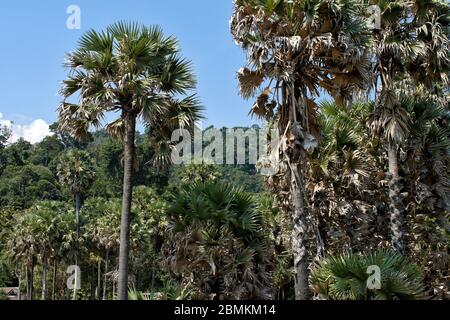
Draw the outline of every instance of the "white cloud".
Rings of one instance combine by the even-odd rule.
[[[11,121],[2,118],[4,114],[0,113],[0,125],[9,126],[12,130],[12,136],[9,142],[15,142],[21,138],[33,144],[42,141],[46,137],[53,134],[50,131],[48,123],[41,119],[35,120],[28,124],[15,124]]]
[[[3,115],[0,111],[0,125],[10,127],[12,126],[12,122],[8,120],[3,119]]]

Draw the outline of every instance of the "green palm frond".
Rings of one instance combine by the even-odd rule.
[[[163,68],[162,66],[160,83],[163,90],[170,93],[183,94],[188,90],[195,88],[196,80],[192,72],[192,66],[191,62],[181,58],[177,55],[171,55],[165,62]]]
[[[325,298],[336,300],[367,300],[380,299],[384,300],[397,299],[422,299],[424,296],[424,288],[422,282],[422,274],[420,268],[407,258],[391,251],[378,250],[378,251],[361,254],[346,254],[339,256],[331,256],[317,263],[314,267],[310,278],[311,286],[315,293]],[[372,265],[380,269],[380,289],[370,289],[367,283],[370,275],[368,271]]]
[[[69,74],[62,87],[60,92],[64,100],[59,109],[59,128],[79,139],[85,138],[92,127],[102,127],[104,118],[111,113],[120,114],[119,118],[111,121],[107,127],[109,132],[116,138],[123,138],[124,128],[123,123],[128,113],[132,112],[135,117],[143,121],[146,127],[151,128],[148,132],[160,152],[153,161],[156,165],[161,166],[170,163],[171,144],[166,141],[170,139],[173,130],[192,126],[194,122],[201,118],[202,109],[198,98],[194,95],[183,96],[195,88],[196,82],[190,62],[179,55],[179,43],[175,38],[165,36],[160,27],[156,26],[147,27],[138,23],[122,21],[114,24],[102,31],[90,30],[81,37],[76,50],[67,55],[65,64],[69,69]],[[73,96],[77,99],[77,103],[68,103]]]
[[[167,212],[172,225],[171,230],[170,240],[166,245],[166,256],[169,268],[177,274],[185,274],[189,273],[195,296],[209,299],[209,294],[212,287],[219,286],[220,290],[216,288],[214,292],[224,298],[241,298],[245,296],[257,295],[264,285],[270,287],[269,282],[268,268],[272,263],[269,255],[270,247],[265,239],[263,222],[254,202],[254,198],[240,189],[230,185],[214,181],[209,181],[186,186],[186,190],[176,190],[174,196],[174,202]],[[243,283],[247,283],[252,287],[242,290]]]

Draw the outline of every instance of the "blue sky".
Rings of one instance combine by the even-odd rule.
[[[207,110],[205,125],[226,126],[250,125],[256,122],[247,115],[252,102],[239,98],[235,76],[236,72],[244,63],[244,55],[240,48],[236,46],[229,32],[229,19],[232,8],[232,0],[196,0],[192,1],[176,0],[131,0],[125,1],[107,0],[55,0],[35,1],[16,0],[14,1],[0,1],[0,28],[2,43],[0,53],[0,121],[11,120],[22,129],[17,131],[17,135],[24,135],[23,130],[39,120],[50,124],[56,120],[56,111],[60,98],[57,94],[61,83],[67,73],[62,66],[65,53],[74,49],[78,39],[84,32],[92,28],[101,29],[119,20],[137,21],[146,24],[159,24],[167,34],[175,35],[180,41],[183,55],[193,61],[195,71],[198,78],[198,93]],[[81,30],[69,30],[66,26],[66,21],[69,16],[66,11],[70,5],[78,5],[81,10]],[[27,135],[33,135],[32,131]]]

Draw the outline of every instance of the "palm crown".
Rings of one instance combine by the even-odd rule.
[[[94,164],[88,152],[76,150],[72,150],[61,156],[60,162],[57,168],[57,174],[62,185],[66,186],[69,189],[71,194],[75,195],[85,191],[89,188],[94,178]]]
[[[74,52],[67,55],[66,65],[70,70],[70,74],[61,91],[64,101],[59,108],[60,116],[60,126],[79,138],[85,137],[90,126],[99,126],[108,112],[121,112],[120,118],[108,124],[107,129],[114,137],[123,138],[125,127],[124,120],[125,114],[130,113],[142,119],[147,126],[154,124],[155,120],[172,110],[172,118],[166,120],[170,123],[176,121],[182,125],[197,119],[200,109],[198,101],[194,95],[182,100],[177,100],[176,95],[183,95],[195,87],[196,81],[192,73],[190,62],[179,57],[178,41],[174,38],[164,36],[161,29],[156,26],[150,27],[119,22],[111,26],[102,32],[91,30],[80,39],[78,49]],[[75,95],[80,99],[77,104],[68,102],[69,98]]]

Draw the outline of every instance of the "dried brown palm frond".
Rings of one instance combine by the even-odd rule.
[[[124,138],[125,134],[125,121],[121,118],[118,119],[108,124],[106,127],[107,132],[109,133],[112,138],[120,141]]]
[[[244,68],[239,70],[237,75],[239,82],[240,93],[243,98],[247,99],[253,97],[263,82],[264,80],[264,75],[259,71],[254,71]]]
[[[250,112],[250,114],[251,114],[259,118],[268,120],[272,118],[274,113],[274,109],[277,107],[276,101],[273,101],[269,102],[270,94],[270,88],[266,88],[258,97]]]
[[[383,134],[388,140],[398,144],[404,142],[410,130],[410,125],[411,121],[410,116],[406,110],[401,106],[396,93],[392,88],[381,92],[378,101],[378,106],[377,111],[371,123],[371,127],[374,133],[379,134],[377,135]]]
[[[351,177],[357,175],[359,175],[366,178],[370,176],[370,170],[365,159],[364,154],[357,150],[356,151],[348,150],[343,151],[344,158],[343,169],[343,173],[344,177],[347,176]]]

